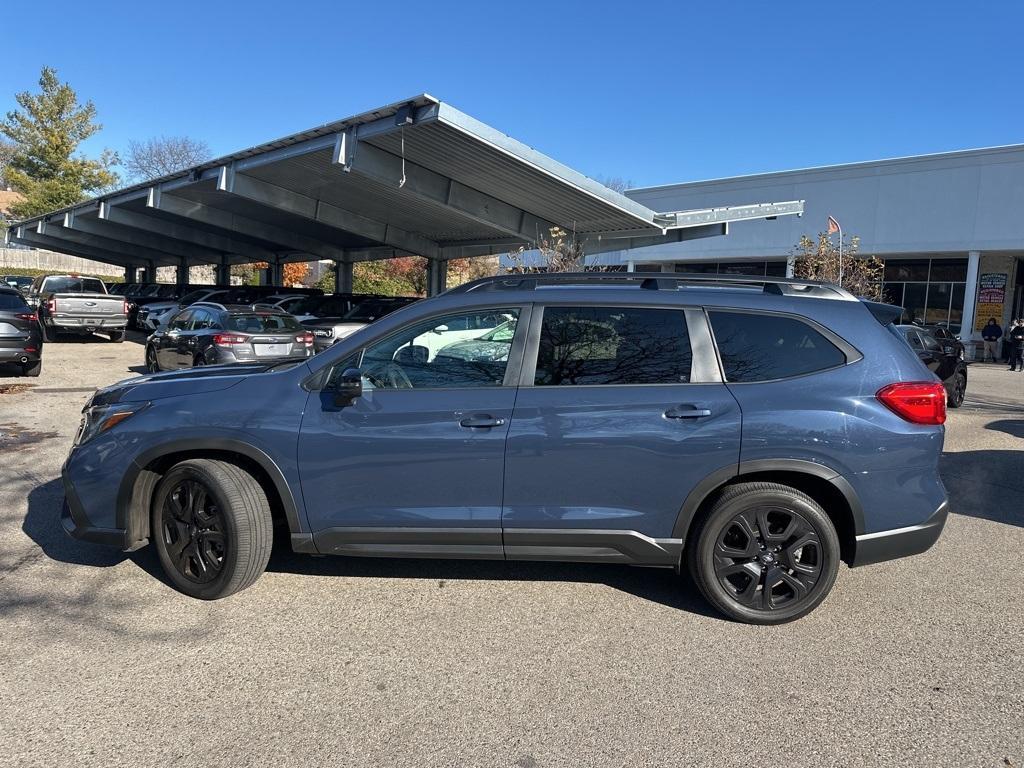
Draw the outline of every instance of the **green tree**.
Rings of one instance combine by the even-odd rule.
[[[56,70],[44,66],[39,79],[39,93],[21,92],[15,97],[20,108],[7,113],[6,120],[0,123],[0,131],[15,145],[5,173],[6,181],[25,198],[11,206],[11,213],[20,218],[36,215],[81,201],[89,195],[115,185],[119,178],[110,168],[117,163],[117,155],[105,149],[98,160],[75,155],[79,145],[103,127],[95,121],[96,109],[91,101],[81,104],[70,85],[59,81]]]

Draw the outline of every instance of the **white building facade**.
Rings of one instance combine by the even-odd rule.
[[[860,255],[875,255],[885,261],[884,299],[905,308],[907,317],[924,324],[946,324],[966,339],[980,339],[980,327],[992,316],[1005,328],[1010,318],[1024,316],[1024,145],[1019,145],[636,189],[625,194],[656,210],[689,210],[742,204],[753,201],[805,200],[805,215],[731,224],[728,236],[618,252],[615,258],[634,269],[735,274],[787,275],[787,263],[802,235],[815,236],[825,230],[828,215],[840,221],[845,235],[860,238]]]

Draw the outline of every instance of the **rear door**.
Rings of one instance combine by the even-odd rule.
[[[17,293],[2,291],[0,295],[0,360],[7,359],[15,359],[18,354],[22,352],[31,339],[32,331],[37,324],[32,308],[28,306],[22,296]]]
[[[183,341],[183,337],[190,325],[195,310],[186,309],[178,313],[170,322],[167,332],[160,337],[156,350],[157,359],[161,367],[165,369],[174,369],[179,367],[179,344]]]
[[[672,307],[587,306],[536,306],[507,445],[502,522],[506,556],[511,559],[633,560],[671,564],[679,558],[678,546],[656,540],[672,538],[677,518],[686,497],[697,484],[718,470],[735,470],[739,459],[741,420],[739,407],[721,379],[703,312]]]

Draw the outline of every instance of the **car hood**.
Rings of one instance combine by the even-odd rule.
[[[476,339],[471,339],[453,343],[442,348],[438,351],[437,356],[441,357],[445,356],[472,361],[488,361],[492,362],[507,360],[511,347],[510,342],[504,342]]]
[[[97,390],[90,401],[90,405],[101,405],[117,402],[129,402],[148,401],[176,396],[198,394],[227,389],[239,383],[248,376],[265,372],[281,361],[276,361],[269,363],[248,363],[201,367],[151,374],[125,380],[104,388]]]
[[[160,300],[162,301],[154,302],[143,305],[151,314],[161,312],[170,309],[179,307],[179,303],[175,301]]]

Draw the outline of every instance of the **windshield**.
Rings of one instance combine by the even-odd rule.
[[[319,317],[332,316],[343,316],[351,307],[351,299],[341,296],[306,297],[291,308],[292,314],[301,315],[314,315]]]
[[[302,326],[290,315],[280,314],[272,314],[254,313],[252,314],[233,314],[228,317],[225,325],[227,330],[252,333],[272,332],[290,330],[301,330]]]
[[[59,293],[63,292],[74,293],[106,293],[103,282],[96,278],[80,277],[72,277],[49,277],[44,281],[43,288],[46,291]]]
[[[512,319],[480,337],[480,340],[486,341],[497,342],[511,343],[515,334],[516,320]]]
[[[166,298],[172,298],[178,291],[178,286],[171,284],[163,284],[157,289],[155,296]]]
[[[21,287],[29,286],[33,282],[33,278],[29,276],[8,276],[3,279],[10,285]]]
[[[208,289],[201,289],[199,290],[191,291],[183,296],[179,301],[180,304],[189,305],[200,300],[212,292]]]

